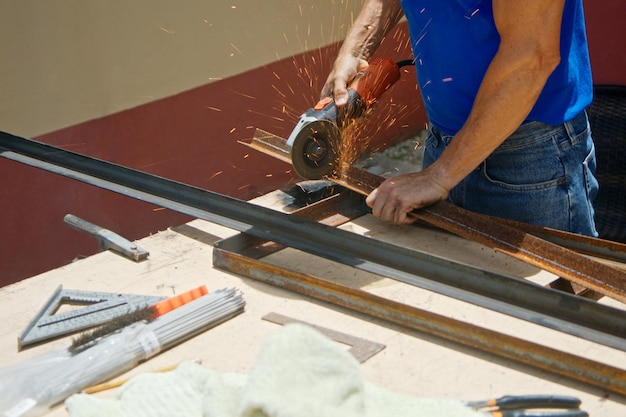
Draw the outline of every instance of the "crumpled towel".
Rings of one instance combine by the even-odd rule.
[[[288,324],[267,338],[262,344],[258,358],[250,375],[216,372],[190,361],[183,363],[174,370],[166,373],[138,375],[120,387],[112,399],[104,399],[85,394],[76,394],[67,399],[65,404],[71,417],[320,417],[420,417],[478,417],[482,415],[457,400],[419,398],[392,392],[366,382],[362,375],[359,363],[349,352],[314,329],[302,324]]]

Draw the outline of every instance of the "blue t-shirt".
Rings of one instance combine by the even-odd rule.
[[[454,134],[463,126],[470,112],[475,96],[489,64],[498,49],[500,39],[494,21],[491,0],[401,0],[408,23],[420,89],[429,121],[446,134]],[[592,97],[592,81],[585,29],[582,0],[566,0],[562,25],[560,50],[561,62],[549,78],[538,100],[526,121],[536,121],[557,125],[570,120],[590,104]]]

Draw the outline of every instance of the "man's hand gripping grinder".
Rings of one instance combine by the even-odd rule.
[[[341,130],[365,113],[383,93],[393,85],[400,77],[400,66],[412,64],[411,60],[397,63],[388,58],[374,59],[365,70],[359,72],[348,88],[348,101],[346,105],[340,108],[336,106],[333,97],[327,97],[320,100],[314,107],[309,109],[302,115],[287,141],[287,145],[291,150],[292,164],[296,173],[304,179],[320,179],[334,171],[339,155],[341,144]]]

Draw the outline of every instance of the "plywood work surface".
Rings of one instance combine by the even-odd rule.
[[[438,397],[478,400],[509,394],[540,394],[573,395],[582,399],[584,409],[594,416],[626,415],[626,399],[575,383],[448,343],[291,292],[216,269],[212,264],[212,242],[231,236],[237,232],[204,221],[196,220],[183,227],[166,230],[137,242],[151,253],[147,261],[136,263],[110,252],[104,252],[10,286],[0,289],[0,366],[6,366],[68,343],[67,338],[17,352],[17,336],[60,284],[69,289],[171,296],[204,284],[211,290],[234,286],[243,292],[246,302],[244,313],[168,351],[162,353],[129,372],[126,376],[155,370],[187,360],[200,359],[203,365],[220,372],[248,372],[253,368],[260,343],[280,326],[261,318],[272,312],[386,345],[384,349],[361,364],[365,378],[373,383],[392,390],[421,397]],[[268,261],[323,278],[330,278],[400,302],[546,345],[594,360],[620,367],[626,366],[626,353],[608,348],[388,279],[341,265],[290,249],[269,256]],[[379,239],[390,239],[401,245],[415,245],[434,254],[449,257],[496,271],[527,278],[541,283],[554,279],[551,275],[480,246],[430,228],[389,226],[370,216],[364,216],[346,224],[342,228]],[[64,416],[68,413],[62,405],[50,411],[49,416]],[[111,391],[95,395],[110,396]]]

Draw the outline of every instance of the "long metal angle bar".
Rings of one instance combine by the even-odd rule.
[[[192,216],[209,221],[354,267],[421,287],[603,344],[626,351],[626,311],[604,305],[570,294],[542,287],[525,280],[498,274],[431,255],[427,253],[394,245],[283,213],[230,197],[27,139],[0,132],[0,155],[4,157]]]
[[[526,340],[411,306],[388,299],[342,284],[340,279],[331,281],[302,273],[245,256],[222,247],[221,243],[234,238],[229,238],[219,242],[220,246],[214,251],[214,260],[225,270],[287,290],[292,291],[411,329],[503,358],[611,392],[626,396],[626,370]]]
[[[537,237],[524,231],[503,223],[492,217],[469,211],[442,201],[436,204],[412,212],[411,215],[430,224],[491,248],[572,281],[622,302],[626,302],[626,272],[586,257],[576,252]],[[335,179],[338,183],[367,195],[383,182],[384,178],[372,174],[364,170],[348,166],[341,170],[340,178]]]

